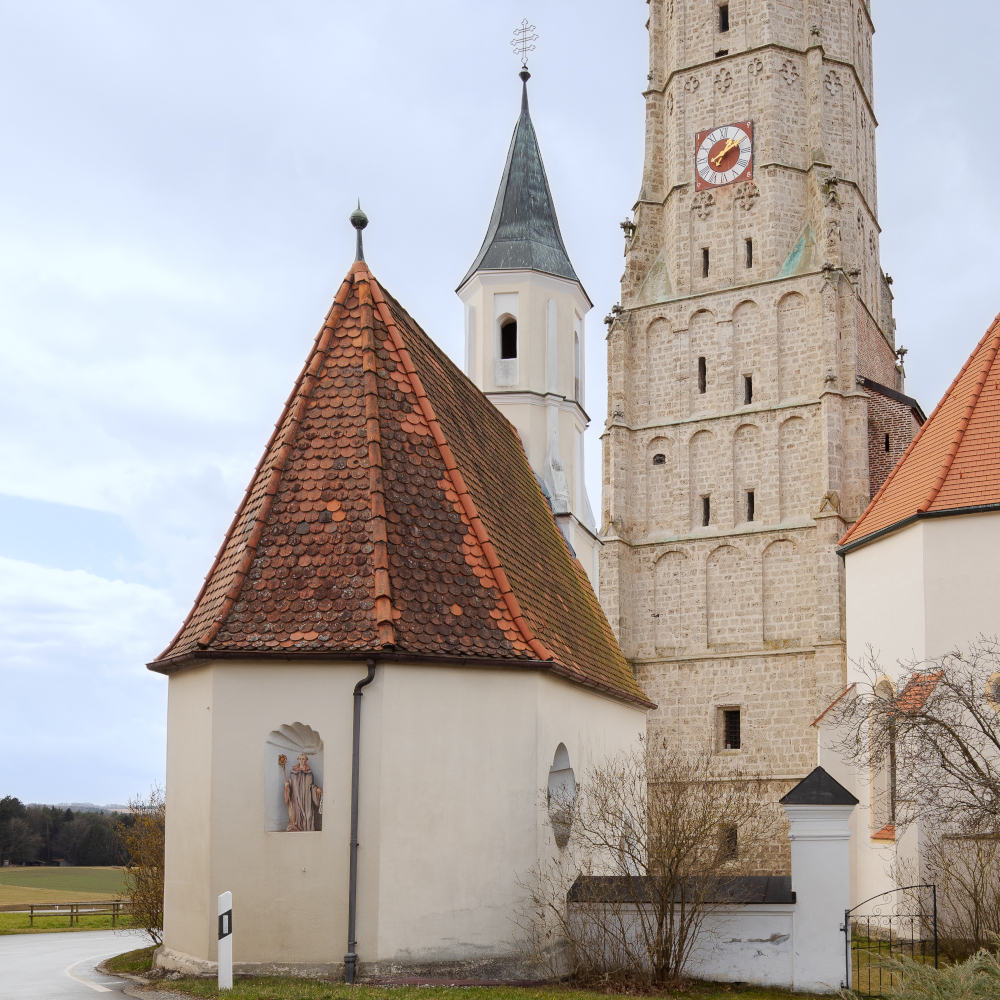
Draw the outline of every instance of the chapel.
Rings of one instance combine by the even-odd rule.
[[[514,934],[526,876],[540,859],[557,857],[566,842],[549,814],[589,768],[638,744],[651,705],[624,658],[571,541],[586,524],[582,494],[559,475],[558,438],[586,418],[568,386],[586,298],[563,249],[558,276],[547,271],[558,227],[538,153],[525,99],[489,238],[494,250],[514,219],[524,232],[513,255],[480,254],[462,288],[496,285],[506,304],[497,319],[519,321],[513,358],[524,394],[514,405],[540,410],[548,451],[535,468],[537,428],[529,417],[524,437],[378,282],[363,255],[364,212],[356,211],[357,255],[321,327],[199,596],[179,632],[150,668],[168,675],[167,806],[164,931],[156,962],[167,970],[211,974],[217,955],[216,898],[231,891],[235,970],[355,977],[415,975],[499,980],[532,978]],[[539,392],[532,368],[542,357],[557,393]]]

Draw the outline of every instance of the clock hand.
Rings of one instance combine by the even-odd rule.
[[[728,152],[739,145],[738,141],[731,139],[727,139],[727,145],[710,161],[716,165],[717,167],[728,153]]]

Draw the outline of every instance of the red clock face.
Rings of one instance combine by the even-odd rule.
[[[752,132],[752,122],[740,122],[697,133],[695,146],[696,168],[696,191],[734,183],[738,181],[752,178],[753,163]]]

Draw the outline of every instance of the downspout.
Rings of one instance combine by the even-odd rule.
[[[345,970],[345,983],[354,985],[357,965],[356,943],[357,868],[358,840],[360,730],[362,689],[373,681],[376,667],[376,660],[370,657],[367,661],[368,675],[356,684],[353,694],[353,732],[351,810],[349,900],[348,931],[348,951],[344,958]]]

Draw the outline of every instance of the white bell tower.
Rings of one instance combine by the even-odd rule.
[[[555,518],[596,590],[598,578],[596,526],[585,488],[583,436],[589,422],[584,399],[585,316],[593,306],[574,270],[564,246],[528,106],[526,84],[531,74],[522,68],[522,104],[488,231],[480,252],[457,290],[465,309],[466,373],[517,429],[532,468],[547,493]]]

